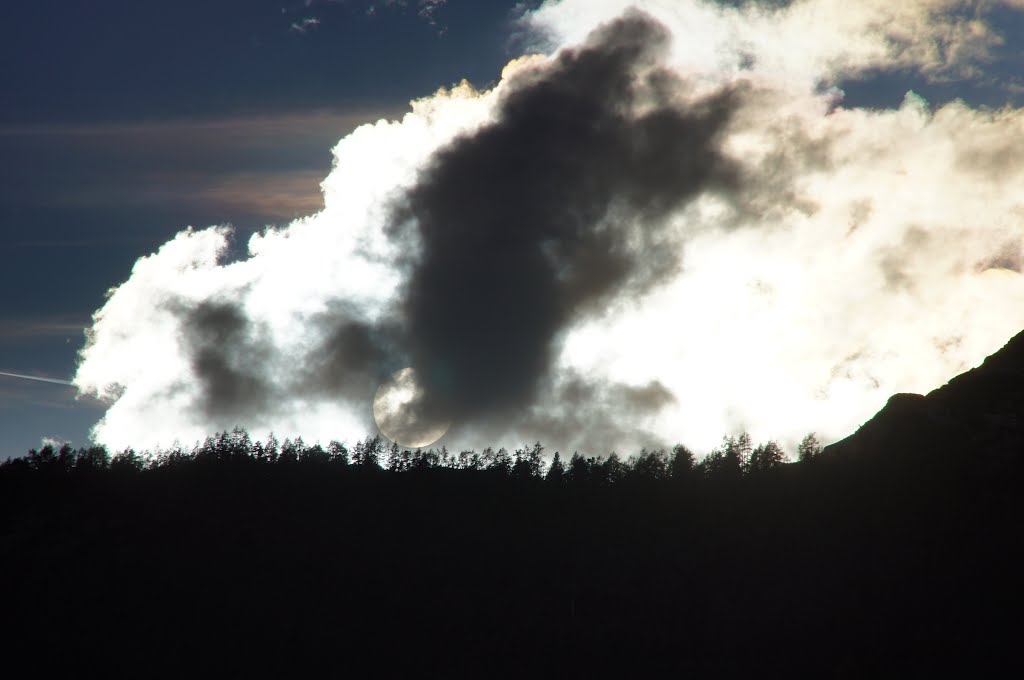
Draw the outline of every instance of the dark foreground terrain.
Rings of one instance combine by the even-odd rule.
[[[79,676],[96,669],[106,676],[260,676],[445,677],[731,676],[803,672],[825,677],[926,676],[943,671],[999,676],[1020,671],[1022,592],[1022,464],[1024,410],[1021,337],[981,367],[927,397],[899,395],[856,435],[796,464],[752,464],[750,448],[726,440],[716,464],[693,465],[687,451],[644,453],[626,461],[573,459],[545,477],[538,448],[473,458],[389,451],[374,439],[349,450],[286,446],[269,452],[237,432],[150,465],[123,453],[111,462],[101,450],[42,451],[0,467],[1,648],[10,665],[26,659],[37,674],[52,669]]]

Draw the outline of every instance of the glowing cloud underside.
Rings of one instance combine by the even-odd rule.
[[[894,112],[843,108],[840,93],[819,86],[866,69],[896,65],[939,77],[976,70],[997,39],[981,18],[957,19],[951,2],[796,2],[784,10],[726,9],[694,0],[630,3],[613,0],[570,0],[546,5],[528,18],[543,55],[511,63],[495,90],[478,93],[466,84],[414,102],[404,119],[361,127],[336,145],[334,169],[323,183],[325,210],[251,239],[248,259],[224,264],[228,229],[187,230],[142,260],[95,315],[74,385],[110,402],[93,436],[111,448],[168,446],[241,424],[254,434],[352,440],[375,431],[372,404],[378,389],[395,371],[411,364],[423,381],[425,422],[452,422],[446,441],[451,448],[543,441],[553,450],[625,451],[679,441],[706,451],[725,433],[747,428],[758,441],[774,437],[790,448],[810,429],[829,439],[846,436],[897,391],[928,391],[981,360],[1024,326],[1024,199],[1024,114],[1019,110],[979,111],[957,102],[935,110],[912,93]],[[592,116],[607,130],[569,154],[564,142],[518,138],[560,116]],[[539,273],[531,278],[485,265],[503,243]],[[474,375],[500,376],[503,365],[523,374],[512,395]],[[591,78],[607,90],[586,98],[565,85],[570,78]],[[475,173],[495,180],[458,194],[449,183]],[[522,303],[545,276],[537,298],[555,300],[544,314]],[[525,358],[501,344],[511,336],[540,348]],[[579,198],[596,187],[607,193],[599,210]],[[447,296],[448,284],[454,292],[476,285],[484,299]],[[565,183],[530,181],[517,171],[565,177]],[[489,272],[518,291],[505,301]],[[521,228],[506,223],[509,214],[526,216]],[[475,158],[501,159],[481,170]]]

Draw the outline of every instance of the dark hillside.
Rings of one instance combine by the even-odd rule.
[[[836,456],[871,455],[887,456],[892,451],[920,452],[934,459],[971,455],[973,465],[990,465],[1001,459],[1017,458],[1024,450],[1024,331],[977,367],[962,374],[927,395],[901,394],[893,396],[882,410],[851,436],[827,448],[826,453]]]
[[[928,395],[898,395],[856,434],[799,463],[783,464],[779,449],[732,438],[696,467],[685,447],[621,459],[580,457],[543,466],[540,445],[511,452],[399,451],[372,437],[352,448],[252,442],[243,431],[221,436],[190,452],[175,451],[147,462],[129,451],[109,459],[104,450],[42,450],[0,466],[0,575],[3,579],[2,644],[10,665],[28,659],[38,671],[114,676],[306,676],[318,671],[361,677],[445,677],[734,676],[786,672],[828,677],[927,676],[946,671],[992,676],[1017,663],[1024,517],[1021,501],[1023,335],[982,365]]]

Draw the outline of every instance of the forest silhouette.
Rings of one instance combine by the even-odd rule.
[[[101,447],[46,446],[0,465],[0,533],[6,656],[31,659],[34,669],[126,675],[307,675],[315,671],[376,677],[645,676],[691,673],[717,677],[788,671],[834,677],[949,672],[994,673],[1015,658],[1021,601],[1021,451],[1024,439],[1024,335],[982,365],[926,396],[900,394],[850,438],[824,449],[809,435],[791,462],[773,441],[755,446],[748,434],[730,436],[699,462],[686,447],[598,457],[547,455],[540,442],[511,451],[403,450],[374,435],[351,446],[253,440],[240,428],[193,447],[144,455],[128,450],[112,455]]]

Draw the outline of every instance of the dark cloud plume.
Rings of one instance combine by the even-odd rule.
[[[283,357],[262,329],[235,300],[217,299],[193,304],[177,301],[167,305],[180,320],[180,340],[199,386],[199,396],[194,406],[205,422],[224,428],[286,409],[298,400],[324,398],[345,402],[362,410],[365,420],[371,421],[370,408],[376,388],[396,370],[405,365],[396,347],[397,330],[385,324],[372,324],[360,318],[358,311],[343,303],[329,304],[328,309],[301,322],[305,334],[314,339],[313,348],[295,356]]]
[[[594,446],[644,434],[632,425],[675,401],[660,382],[641,387],[601,383],[576,374],[553,375],[552,367],[562,333],[575,323],[678,275],[681,241],[667,219],[701,192],[715,191],[737,202],[742,169],[719,150],[720,140],[747,93],[738,85],[699,96],[664,64],[671,37],[666,27],[635,10],[595,31],[581,48],[562,51],[549,63],[525,67],[505,83],[493,121],[435,152],[411,189],[396,201],[388,234],[408,244],[407,277],[393,320],[369,322],[359,309],[341,300],[301,322],[312,347],[281,366],[259,327],[236,302],[223,299],[175,307],[182,326],[181,339],[201,388],[197,407],[206,421],[228,427],[233,419],[267,415],[297,399],[328,398],[369,410],[376,388],[395,371],[412,364],[425,392],[390,429],[449,421],[479,433],[498,434],[515,424],[560,441],[578,439],[581,431],[596,433]],[[538,413],[538,401],[569,406],[556,412]]]
[[[307,325],[319,339],[314,349],[305,359],[295,389],[346,400],[358,405],[369,405],[378,386],[393,373],[406,365],[398,348],[399,330],[392,325],[370,323],[359,316],[358,311],[343,303],[334,303],[328,310],[312,319]]]
[[[522,70],[508,84],[498,105],[496,120],[440,149],[401,202],[391,228],[394,238],[409,238],[412,228],[418,245],[401,309],[411,360],[426,384],[425,404],[459,421],[505,417],[532,403],[541,380],[549,373],[560,332],[583,316],[603,310],[613,298],[640,294],[678,271],[679,246],[666,226],[667,216],[704,191],[732,192],[739,172],[719,149],[720,137],[740,103],[742,89],[728,87],[701,98],[685,94],[691,89],[662,64],[669,47],[670,31],[645,14],[634,10],[596,30],[581,48],[561,51],[548,65]]]
[[[701,192],[716,191],[736,202],[742,170],[719,150],[720,140],[746,93],[740,85],[699,96],[663,63],[670,45],[670,31],[643,13],[633,11],[595,31],[581,48],[561,51],[550,62],[524,67],[503,84],[493,121],[435,151],[411,188],[396,200],[387,234],[407,247],[406,280],[392,318],[370,321],[358,306],[337,300],[320,313],[298,320],[309,346],[287,359],[237,299],[223,296],[196,304],[178,301],[169,307],[179,319],[180,341],[200,387],[195,407],[204,422],[221,428],[273,415],[305,400],[330,399],[357,407],[369,423],[374,392],[393,372],[412,364],[423,389],[422,398],[389,422],[390,431],[413,432],[427,423],[452,422],[464,431],[498,434],[518,425],[559,441],[578,439],[581,431],[595,433],[594,446],[644,434],[633,424],[671,404],[675,397],[659,382],[637,388],[597,381],[573,374],[555,375],[552,370],[560,337],[571,325],[626,298],[637,297],[678,273],[682,243],[667,219]],[[538,413],[539,401],[568,406],[555,412]]]
[[[207,300],[193,306],[177,305],[175,311],[182,319],[180,340],[190,358],[194,375],[199,382],[200,394],[199,406],[206,417],[220,422],[223,427],[233,426],[232,418],[243,419],[268,412],[276,407],[277,395],[273,381],[266,373],[267,366],[273,354],[273,348],[249,319],[245,312],[230,301]]]
[[[514,429],[520,432],[527,432],[545,442],[572,442],[582,453],[604,455],[621,444],[633,447],[665,448],[671,444],[641,425],[642,419],[655,414],[675,403],[677,398],[658,380],[639,386],[600,382],[578,374],[563,376],[564,382],[555,391],[555,398],[549,400],[560,405],[556,412],[544,412],[534,408],[516,423]],[[501,436],[498,431],[493,436]]]

